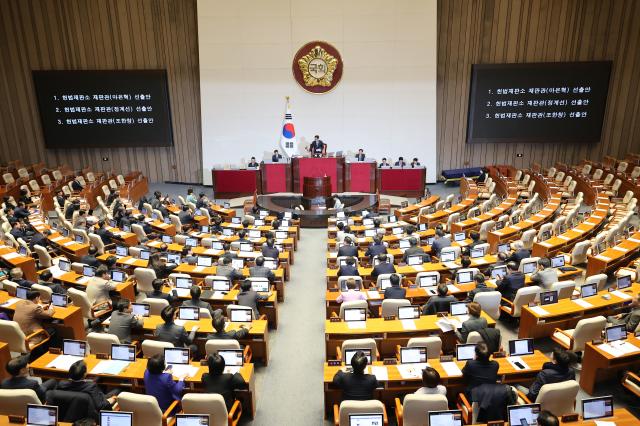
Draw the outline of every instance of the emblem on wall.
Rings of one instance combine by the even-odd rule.
[[[335,47],[325,42],[319,41],[314,41],[306,44],[299,49],[294,58],[292,68],[294,77],[300,86],[305,90],[311,93],[320,94],[326,93],[330,91],[338,84],[342,77],[343,63],[340,54]]]

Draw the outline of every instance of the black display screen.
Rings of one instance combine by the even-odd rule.
[[[173,142],[166,70],[66,70],[62,71],[32,71],[39,108],[46,148],[125,147],[171,146]]]
[[[516,143],[548,142],[559,143],[594,143],[600,141],[612,63],[608,61],[596,62],[501,64],[484,64],[472,66],[467,136],[467,143],[503,142]]]

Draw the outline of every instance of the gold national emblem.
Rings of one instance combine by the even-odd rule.
[[[342,76],[343,63],[340,54],[334,46],[322,41],[314,41],[306,44],[300,48],[293,59],[292,68],[294,77],[300,86],[305,90],[312,93],[319,94],[328,92],[334,88],[339,82]]]

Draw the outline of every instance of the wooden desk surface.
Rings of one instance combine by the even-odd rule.
[[[508,198],[504,199],[501,204],[487,212],[480,215],[457,223],[453,223],[451,233],[460,232],[471,229],[479,228],[482,223],[489,220],[493,220],[504,214],[504,212],[512,208],[515,204],[517,200],[517,196],[515,194],[511,194]]]
[[[396,217],[405,219],[409,216],[414,216],[418,214],[420,209],[424,207],[428,207],[437,202],[441,198],[437,195],[432,195],[426,199],[425,199],[418,203],[413,204],[403,208],[395,209],[394,213]]]
[[[587,269],[588,275],[594,275],[608,270],[608,269],[634,254],[640,249],[640,230],[615,246],[610,248],[595,256],[591,255],[588,256]]]
[[[635,346],[638,350],[617,357],[602,349],[600,345],[595,345],[591,342],[586,343],[583,355],[583,367],[580,377],[580,386],[590,395],[594,394],[597,384],[604,380],[618,378],[617,374],[621,371],[628,370],[635,371],[640,361],[640,339],[629,333],[626,342]]]
[[[206,318],[202,318],[197,321],[186,321],[183,325],[187,332],[191,332],[193,326],[198,325],[199,327],[197,334],[205,334],[214,332],[211,319]],[[255,320],[250,323],[249,335],[252,336],[258,337],[266,334],[268,330],[267,324],[267,320]],[[143,329],[146,331],[154,331],[158,325],[164,324],[164,322],[160,316],[161,315],[151,315],[151,316],[144,318]],[[228,321],[226,329],[227,331],[239,329],[241,325],[248,325],[248,323],[235,323]]]

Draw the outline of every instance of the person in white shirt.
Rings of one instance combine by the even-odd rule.
[[[422,377],[423,387],[419,388],[414,394],[440,394],[446,396],[447,392],[446,387],[440,384],[440,376],[437,370],[431,367],[426,367],[422,372]]]
[[[111,280],[110,279],[110,273],[105,265],[102,265],[96,269],[95,276],[90,279],[87,285],[86,293],[90,303],[94,304],[110,301],[111,299],[109,292],[116,289],[117,283]]]

